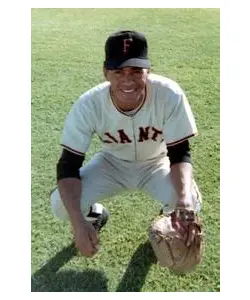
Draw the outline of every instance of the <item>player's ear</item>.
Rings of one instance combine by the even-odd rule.
[[[104,66],[103,69],[103,73],[106,80],[108,80],[107,77],[107,70]]]

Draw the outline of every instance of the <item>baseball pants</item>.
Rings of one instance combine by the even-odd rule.
[[[160,201],[165,208],[170,209],[174,208],[178,198],[174,187],[171,181],[170,175],[169,158],[165,155],[145,161],[126,161],[119,159],[108,153],[99,152],[95,154],[89,162],[80,169],[80,175],[82,179],[82,184],[81,207],[84,217],[89,213],[90,206],[106,198],[108,198],[129,190],[140,190],[145,191],[148,195],[156,200]],[[53,214],[58,218],[62,220],[68,220],[68,215],[60,196],[58,188],[55,188],[51,195],[51,202]],[[193,181],[192,193],[193,197],[194,210],[199,211],[201,207],[201,196],[195,181]]]

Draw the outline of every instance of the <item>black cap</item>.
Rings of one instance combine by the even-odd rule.
[[[104,67],[111,70],[113,69],[117,69],[125,67],[129,67],[150,68],[151,64],[148,58],[148,47],[146,38],[143,34],[135,31],[119,31],[109,36],[106,41],[105,48],[105,56]]]

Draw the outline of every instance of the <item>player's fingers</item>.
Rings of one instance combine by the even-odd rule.
[[[78,235],[75,241],[76,248],[85,256],[90,257],[92,257],[96,252],[97,251],[93,244],[91,239],[89,235],[90,234],[86,232],[85,234]]]
[[[100,242],[98,234],[94,228],[92,228],[94,229],[90,231],[89,234],[90,241],[94,250],[98,251],[100,247]]]
[[[77,243],[76,241],[76,247],[81,253],[83,255],[87,257],[91,257],[93,256],[95,252],[94,253],[94,249],[90,240],[84,239],[86,240]]]
[[[196,231],[195,227],[191,224],[188,226],[188,234],[186,244],[188,248],[193,242],[195,237]]]

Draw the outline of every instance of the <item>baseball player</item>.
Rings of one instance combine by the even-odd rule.
[[[193,178],[189,141],[190,137],[197,135],[197,130],[193,114],[187,99],[181,87],[174,81],[165,77],[150,73],[151,64],[148,58],[148,47],[146,38],[143,34],[135,31],[119,31],[109,36],[106,41],[105,48],[105,58],[103,70],[106,81],[85,92],[73,105],[65,121],[61,142],[62,148],[62,153],[57,165],[57,186],[51,194],[52,209],[55,216],[63,220],[69,220],[72,225],[76,247],[87,257],[91,257],[98,251],[99,245],[98,232],[107,221],[110,212],[99,203],[103,198],[111,197],[125,190],[138,189],[147,192],[152,198],[161,201],[164,211],[177,207],[189,208],[196,211],[200,210],[200,194]],[[98,136],[102,144],[102,150],[94,155],[88,163],[82,164],[94,133]]]

